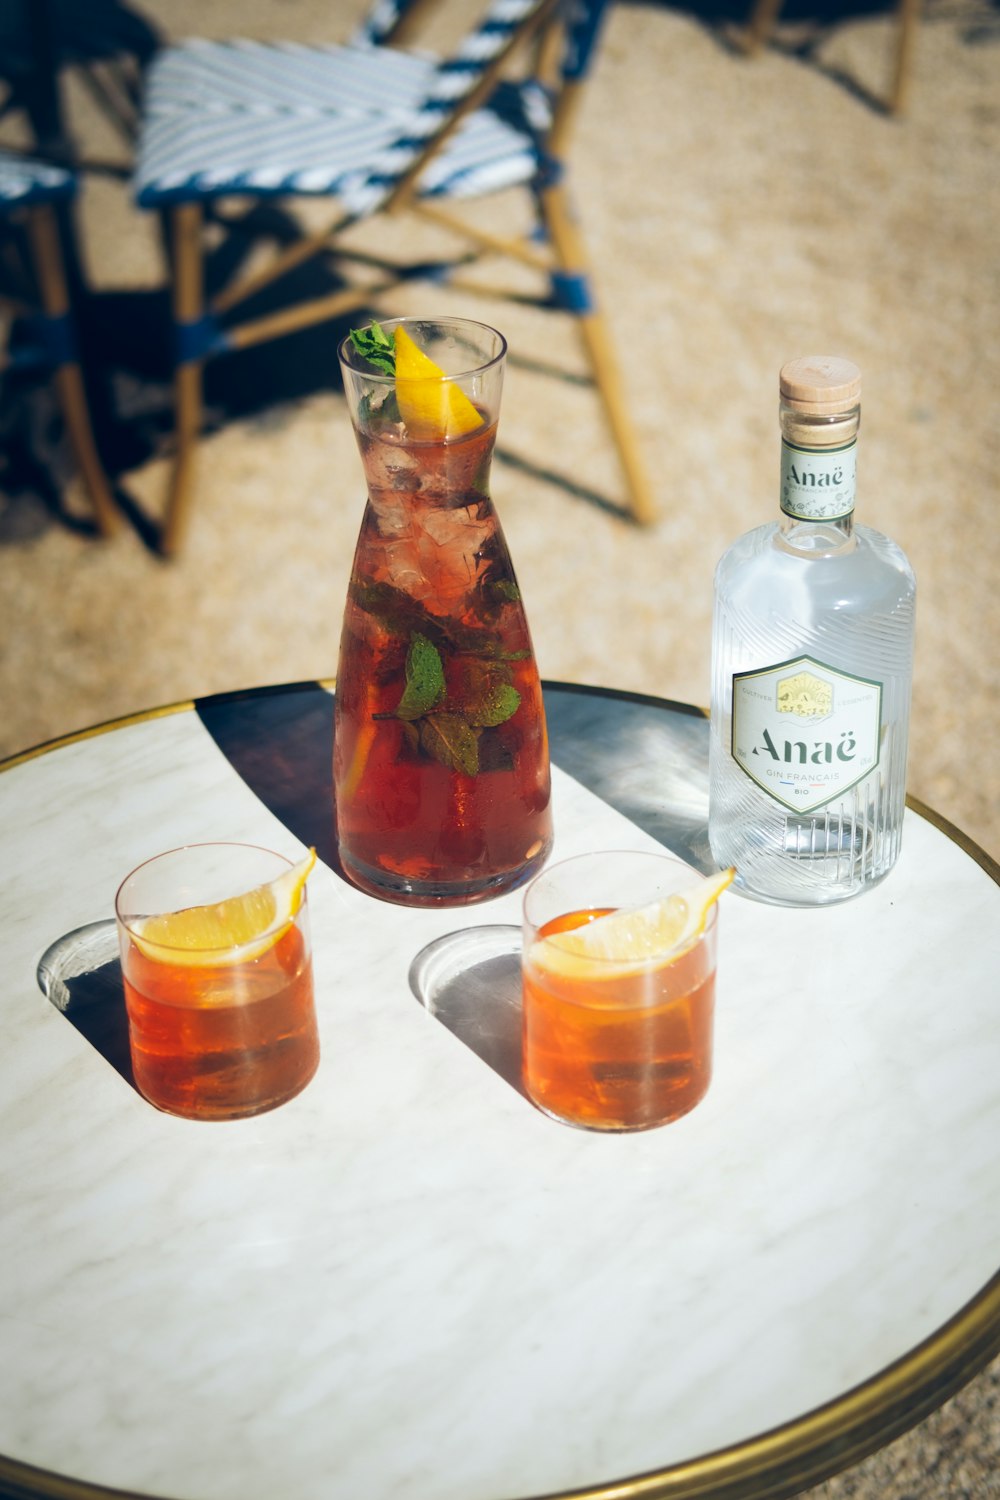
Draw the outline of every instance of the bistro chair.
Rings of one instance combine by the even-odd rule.
[[[175,453],[161,544],[167,554],[179,548],[189,511],[193,460],[202,418],[201,377],[206,360],[378,302],[406,280],[444,270],[363,256],[368,284],[347,283],[330,295],[237,322],[234,309],[314,254],[338,250],[338,238],[351,226],[376,214],[415,213],[460,237],[465,245],[451,267],[488,253],[513,256],[547,277],[546,305],[559,307],[575,318],[627,480],[629,508],[638,522],[651,522],[655,513],[602,319],[594,303],[584,250],[567,201],[566,146],[608,0],[496,0],[448,59],[402,50],[398,44],[427,0],[378,4],[349,45],[329,47],[196,41],[165,48],[150,69],[139,142],[135,188],[139,207],[166,212],[171,228],[175,398]],[[254,198],[315,195],[337,199],[337,217],[320,233],[309,233],[277,251],[273,263],[227,287],[206,307],[202,290],[205,205],[228,194]],[[522,238],[489,233],[446,205],[518,186],[528,189],[535,214],[532,232]]]
[[[4,295],[16,314],[27,314],[16,326],[29,334],[12,340],[0,367],[50,370],[74,456],[92,505],[99,532],[109,536],[118,526],[118,513],[96,449],[76,347],[75,332],[60,241],[56,209],[75,195],[76,177],[61,168],[0,149],[0,217],[6,226],[24,230],[28,253],[24,276],[14,293]],[[13,236],[4,237],[13,247]]]

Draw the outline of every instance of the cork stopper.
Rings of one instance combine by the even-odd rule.
[[[823,356],[807,356],[787,362],[780,371],[779,386],[782,401],[793,409],[807,414],[830,415],[848,411],[860,402],[861,372],[853,362],[842,358]]]

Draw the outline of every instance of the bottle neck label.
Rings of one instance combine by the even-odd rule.
[[[735,673],[732,682],[732,755],[737,764],[764,791],[789,810],[802,813],[815,811],[864,779],[879,763],[881,739],[882,684],[848,674],[805,655],[763,669]]]
[[[852,514],[855,504],[857,439],[842,447],[818,450],[797,447],[783,440],[781,447],[781,471],[780,504],[782,512],[792,517],[808,521],[833,521],[845,519]]]

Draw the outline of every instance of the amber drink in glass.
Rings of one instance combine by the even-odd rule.
[[[289,860],[268,850],[240,844],[202,844],[169,851],[138,867],[122,884],[115,902],[134,1079],[139,1092],[161,1110],[194,1119],[232,1119],[258,1114],[282,1104],[302,1090],[315,1073],[319,1060],[311,952],[304,888],[293,916],[278,916],[270,927],[241,941],[192,947],[189,931],[174,940],[162,913],[183,914],[195,908],[217,909],[233,897],[278,878],[291,868]]]
[[[711,904],[702,930],[653,955],[642,935],[613,944],[615,957],[602,950],[583,954],[572,947],[573,934],[599,919],[634,910],[644,911],[699,882],[698,874],[680,861],[653,853],[615,851],[563,860],[540,874],[525,893],[523,932],[523,1079],[526,1092],[538,1107],[560,1121],[596,1130],[631,1131],[661,1125],[688,1113],[704,1096],[711,1082],[716,968],[717,907]]]

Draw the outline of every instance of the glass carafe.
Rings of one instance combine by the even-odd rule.
[[[336,684],[334,776],[339,854],[346,877],[371,895],[414,906],[464,905],[500,894],[526,881],[544,861],[551,844],[550,775],[542,694],[525,612],[489,487],[506,352],[505,339],[493,329],[468,320],[403,320],[382,324],[389,356],[377,369],[348,338],[339,350],[345,388],[367,482],[368,496],[348,588]]]

